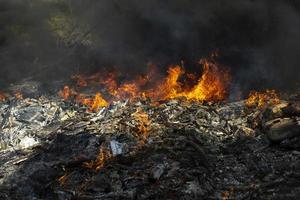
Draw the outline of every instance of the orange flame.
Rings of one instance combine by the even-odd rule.
[[[74,96],[76,92],[68,86],[64,86],[63,90],[59,91],[58,94],[58,95],[64,99],[64,100],[68,100],[70,97]]]
[[[155,94],[164,99],[171,99],[179,97],[184,97],[188,100],[203,101],[220,101],[225,100],[228,94],[228,90],[230,82],[230,75],[228,71],[221,70],[216,63],[207,59],[204,59],[199,62],[203,65],[203,73],[199,80],[197,84],[190,89],[183,89],[182,84],[178,81],[180,76],[184,75],[184,71],[180,66],[170,67],[168,73],[168,75],[165,80],[158,88]],[[187,74],[188,78],[195,78],[191,74]]]
[[[138,128],[137,132],[141,135],[138,136],[141,137],[140,142],[138,146],[139,147],[144,145],[149,135],[150,128],[151,122],[147,113],[143,111],[140,107],[138,107],[135,113],[132,114],[132,115],[138,123],[139,123],[137,128]]]
[[[109,149],[102,147],[104,146],[101,146],[100,151],[97,157],[96,161],[85,162],[83,165],[85,167],[91,169],[96,169],[94,170],[98,171],[103,168],[107,160],[111,158],[112,156],[110,150],[107,150]]]
[[[99,109],[99,108],[108,106],[108,102],[104,99],[103,98],[101,94],[99,93],[95,93],[97,94],[93,97],[95,98],[84,98],[81,103],[84,105],[85,105],[89,106],[89,110],[92,111],[98,111]]]
[[[0,92],[0,102],[7,100],[6,99],[6,97],[4,93]]]
[[[198,84],[194,87],[192,91],[185,93],[188,100],[189,99],[200,101],[221,101],[225,99],[227,97],[229,84],[231,79],[228,71],[223,71],[219,69],[216,63],[215,63],[205,59],[200,61],[203,65],[203,69],[204,71],[202,76],[199,80]]]
[[[77,87],[85,87],[91,84],[101,86],[107,95],[107,99],[104,99],[102,94],[98,93],[96,95],[93,99],[84,97],[85,95],[76,92],[67,86],[65,86],[63,90],[58,94],[66,100],[72,97],[83,104],[89,106],[90,110],[97,111],[100,107],[108,105],[110,101],[127,99],[132,100],[149,98],[154,101],[165,100],[183,97],[188,100],[203,102],[204,101],[221,101],[226,99],[230,82],[230,75],[228,71],[222,70],[216,62],[212,59],[203,59],[199,62],[203,67],[202,75],[197,79],[195,74],[186,73],[182,66],[170,66],[168,70],[168,74],[162,81],[158,80],[155,68],[151,65],[147,74],[138,76],[134,79],[129,81],[121,82],[120,74],[111,72],[109,73],[98,73],[92,76],[88,77],[81,75],[73,76],[73,79],[77,80]],[[104,75],[101,78],[100,74]]]
[[[14,95],[16,99],[23,99],[23,96],[21,92],[19,91],[17,91]]]
[[[277,94],[275,90],[267,90],[264,92],[260,92],[254,91],[250,92],[248,99],[246,101],[246,105],[249,107],[256,106],[259,108],[263,108],[267,106],[275,105],[280,103],[279,95]]]

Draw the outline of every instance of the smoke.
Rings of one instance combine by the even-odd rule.
[[[300,76],[299,64],[300,52],[300,4],[295,0],[262,1],[254,0],[235,0],[229,1],[215,0],[211,1],[193,0],[150,0],[146,1],[132,0],[114,1],[110,0],[0,0],[0,76],[2,85],[14,82],[27,77],[45,81],[64,78],[75,72],[91,72],[104,68],[116,67],[125,75],[129,75],[142,72],[149,61],[156,64],[163,73],[168,64],[178,63],[183,59],[188,70],[199,71],[199,66],[195,65],[201,57],[206,57],[213,51],[218,50],[220,54],[220,61],[232,70],[234,87],[246,92],[252,89],[277,88],[283,90],[294,90],[299,88]],[[61,21],[66,24],[61,25]]]

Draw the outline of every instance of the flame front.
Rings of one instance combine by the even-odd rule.
[[[184,98],[188,100],[203,102],[204,101],[222,101],[227,98],[230,81],[230,74],[216,63],[213,59],[202,59],[199,63],[203,68],[202,73],[197,80],[197,74],[185,73],[185,69],[181,66],[178,65],[169,67],[166,77],[158,80],[153,65],[148,74],[140,75],[131,80],[120,83],[120,75],[116,73],[98,73],[92,76],[88,77],[81,75],[72,76],[72,79],[76,81],[77,88],[75,89],[65,86],[63,90],[58,93],[65,100],[67,100],[74,96],[76,101],[88,106],[90,111],[96,111],[101,107],[107,106],[111,102],[115,100],[121,100],[128,99],[132,101],[139,99],[150,99],[154,102],[162,100],[167,100],[177,98]],[[95,85],[102,88],[101,93],[97,92],[94,98],[85,98],[86,95],[76,92],[80,88],[89,86],[90,85]],[[188,80],[192,80],[193,84],[187,84]],[[104,93],[106,98],[102,97]]]

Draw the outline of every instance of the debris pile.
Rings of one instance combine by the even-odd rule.
[[[265,106],[247,106],[246,101],[226,103],[203,103],[187,101],[179,98],[165,101],[155,104],[145,99],[136,102],[124,101],[114,102],[106,107],[99,108],[97,112],[89,112],[83,105],[62,101],[57,98],[23,99],[1,103],[0,168],[0,199],[177,199],[300,199],[300,98],[296,96],[292,99],[282,100],[278,103]]]

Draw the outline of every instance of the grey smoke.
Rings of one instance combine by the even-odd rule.
[[[300,76],[300,5],[297,0],[233,0],[229,1],[215,0],[210,1],[198,0],[124,0],[120,1],[104,0],[0,0],[0,84],[11,83],[30,76],[37,80],[49,81],[60,78],[66,78],[71,74],[79,71],[88,72],[96,71],[104,67],[116,67],[127,75],[143,72],[147,63],[151,62],[157,64],[163,72],[168,64],[177,63],[184,60],[190,71],[199,71],[199,66],[195,65],[200,58],[207,57],[213,50],[220,50],[220,62],[230,67],[233,77],[235,87],[246,92],[252,89],[277,88],[283,90],[294,90],[299,88]],[[72,16],[78,25],[83,25],[85,31],[93,37],[92,43],[86,44],[76,43],[71,45],[57,42],[57,38],[49,30],[46,21],[52,14],[63,9],[68,9],[72,11]],[[7,30],[7,25],[16,23],[25,24],[27,34],[23,37],[12,35]]]

